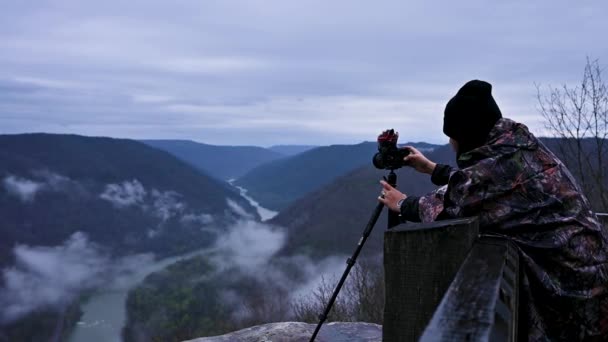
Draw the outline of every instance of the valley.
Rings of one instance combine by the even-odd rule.
[[[127,299],[129,292],[140,284],[150,274],[164,270],[171,265],[198,257],[208,257],[212,251],[208,249],[202,249],[193,252],[156,261],[132,273],[117,286],[113,288],[99,289],[81,305],[83,313],[81,318],[70,337],[69,342],[122,342],[122,331],[127,319]],[[260,206],[251,198],[246,195],[247,191],[239,187],[240,193],[257,211],[262,220],[271,219],[276,213]]]
[[[33,134],[0,137],[0,200],[3,217],[0,263],[3,267],[1,302],[4,306],[0,339],[39,339],[33,336],[60,336],[72,342],[178,340],[225,333],[252,325],[289,320],[315,322],[318,309],[309,297],[323,285],[329,289],[344,269],[344,261],[353,250],[376,202],[380,180],[387,173],[370,165],[376,144],[368,143],[322,147],[302,147],[300,152],[240,166],[241,179],[209,175],[204,169],[221,163],[222,158],[236,158],[251,151],[236,146],[232,154],[225,154],[225,149],[212,149],[213,158],[191,160],[196,154],[178,156],[136,141],[76,136]],[[382,275],[371,271],[381,269],[382,235],[386,228],[386,215],[382,214],[360,257],[368,277],[373,277],[374,294],[381,295]],[[409,195],[422,195],[435,188],[428,177],[406,167],[397,170],[399,189]],[[346,298],[342,298],[340,320],[381,322],[381,306],[364,315]],[[440,163],[453,164],[454,156],[451,147],[419,144],[429,158]],[[267,206],[264,193],[274,197],[278,206]],[[35,335],[23,327],[40,323]],[[56,295],[46,296],[50,288]]]

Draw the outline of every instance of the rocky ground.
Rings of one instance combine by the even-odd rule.
[[[310,338],[317,324],[311,324],[296,322],[282,322],[280,323],[272,323],[256,326],[219,336],[194,339],[186,342],[291,342],[309,341]],[[324,324],[322,327],[315,341],[322,342],[369,342],[382,341],[382,326],[376,324],[366,323],[350,323],[335,322]]]

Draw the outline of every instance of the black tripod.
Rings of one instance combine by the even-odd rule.
[[[347,266],[326,307],[323,313],[319,315],[319,322],[310,340],[310,342],[314,341],[322,325],[326,319],[334,303],[336,298],[344,283],[351,269],[354,265],[361,250],[372,230],[380,215],[384,206],[384,203],[378,203],[372,214],[372,215],[363,233],[351,258],[347,259]],[[392,228],[400,223],[399,215],[389,209],[388,212],[388,229]],[[392,186],[396,188],[397,177],[392,168],[388,176],[383,178]]]

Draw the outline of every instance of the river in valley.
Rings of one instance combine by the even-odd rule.
[[[262,221],[266,221],[271,219],[278,214],[278,212],[270,210],[261,206],[261,205],[247,194],[247,190],[242,187],[233,184],[234,180],[231,179],[227,182],[239,190],[241,196],[247,200],[258,212],[260,216]]]
[[[129,290],[140,284],[148,274],[159,271],[172,264],[183,259],[187,259],[205,252],[205,250],[200,250],[179,256],[162,259],[140,270],[121,281],[121,286],[115,289],[99,291],[89,298],[81,307],[83,314],[80,320],[77,324],[69,340],[71,342],[121,342],[121,329],[126,322],[126,301]]]
[[[83,314],[80,320],[76,325],[73,332],[70,337],[69,342],[122,342],[121,331],[126,321],[126,301],[129,290],[135,287],[142,282],[145,277],[151,273],[159,271],[178,261],[192,257],[206,252],[206,250],[200,250],[183,255],[160,260],[138,271],[130,276],[123,282],[119,288],[108,290],[100,290],[88,299],[81,307]],[[263,222],[273,217],[278,213],[262,207],[257,202],[247,195],[247,190],[240,187],[236,187],[240,193],[252,206],[256,208]]]

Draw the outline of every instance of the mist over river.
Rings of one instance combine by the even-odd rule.
[[[176,262],[206,253],[209,250],[205,249],[178,256],[168,258],[160,260],[140,269],[136,272],[121,280],[121,286],[110,289],[102,289],[92,295],[81,307],[83,314],[80,320],[76,325],[73,332],[70,337],[69,342],[122,342],[121,331],[126,322],[126,301],[129,291],[141,283],[146,276],[150,274],[161,270]],[[267,220],[275,216],[277,213],[262,207],[254,200],[250,197],[246,195],[247,190],[240,187],[236,187],[240,193],[251,205],[255,207],[263,221]]]

